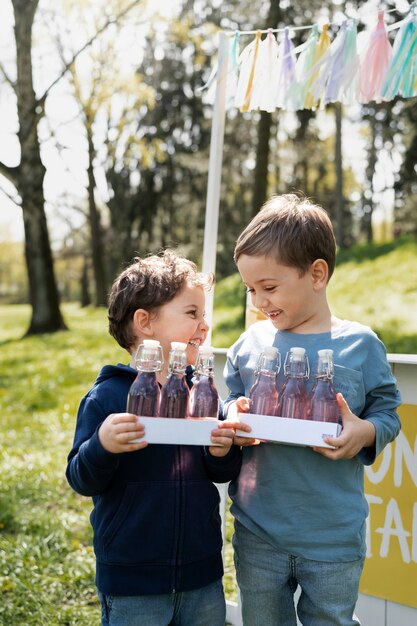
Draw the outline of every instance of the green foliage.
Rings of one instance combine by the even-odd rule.
[[[216,347],[229,347],[239,336],[244,328],[244,319],[246,295],[246,291],[239,274],[237,273],[222,280],[215,286],[214,299],[214,310],[213,343]]]

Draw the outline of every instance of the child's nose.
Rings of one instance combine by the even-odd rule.
[[[202,319],[199,325],[202,331],[204,332],[208,332],[209,328],[209,324],[207,323],[205,319]]]
[[[255,301],[254,303],[255,307],[259,309],[266,308],[268,304],[268,299],[263,295],[256,295],[255,297]]]

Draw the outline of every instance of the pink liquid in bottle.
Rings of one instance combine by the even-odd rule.
[[[201,347],[199,351],[199,357],[197,365],[196,381],[190,392],[191,417],[218,417],[219,407],[219,397],[214,380],[214,356],[212,348]]]
[[[140,416],[154,417],[158,415],[160,396],[160,391],[156,376],[156,372],[162,369],[163,364],[162,349],[158,341],[152,340],[144,340],[139,347],[135,357],[135,361],[138,373],[129,390],[127,402],[127,412]]]
[[[278,349],[272,346],[264,347],[259,359],[255,381],[249,392],[250,408],[250,413],[261,415],[277,415],[278,403],[278,394],[276,377],[280,363]]]
[[[189,389],[185,377],[185,372],[187,364],[186,351],[186,343],[172,342],[171,344],[172,348],[170,354],[170,371],[166,382],[161,389],[161,395],[159,413],[159,417],[181,418],[185,418],[189,416]]]
[[[310,394],[310,420],[338,423],[339,419],[339,408],[336,399],[336,393],[332,382],[334,373],[333,358],[333,351],[328,349],[318,351],[318,361],[317,372],[314,386]]]
[[[294,347],[287,353],[285,363],[285,370],[286,380],[280,394],[279,411],[279,415],[283,417],[299,419],[308,419],[309,407],[309,400],[307,394],[305,382],[309,374],[309,369],[307,357],[304,348]]]

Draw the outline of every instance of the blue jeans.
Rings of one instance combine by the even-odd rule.
[[[102,615],[101,626],[224,626],[226,611],[222,579],[202,588],[190,591],[168,594],[129,596],[109,596],[98,592]]]
[[[303,626],[357,626],[361,622],[353,615],[357,599],[359,583],[363,567],[364,559],[351,562],[323,562],[310,560],[277,551],[272,545],[262,540],[236,521],[233,540],[238,585],[241,593],[243,626],[297,626],[296,611]],[[296,609],[294,603],[294,594],[299,584],[301,592]]]

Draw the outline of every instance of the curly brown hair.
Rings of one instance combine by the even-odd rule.
[[[139,257],[117,277],[112,286],[109,298],[108,316],[109,324],[109,332],[123,348],[130,351],[134,345],[136,339],[132,327],[132,322],[135,311],[141,309],[151,312],[173,299],[178,292],[187,284],[204,287],[206,289],[210,289],[214,283],[214,275],[200,273],[194,263],[170,250],[166,250],[161,253],[143,258]]]

